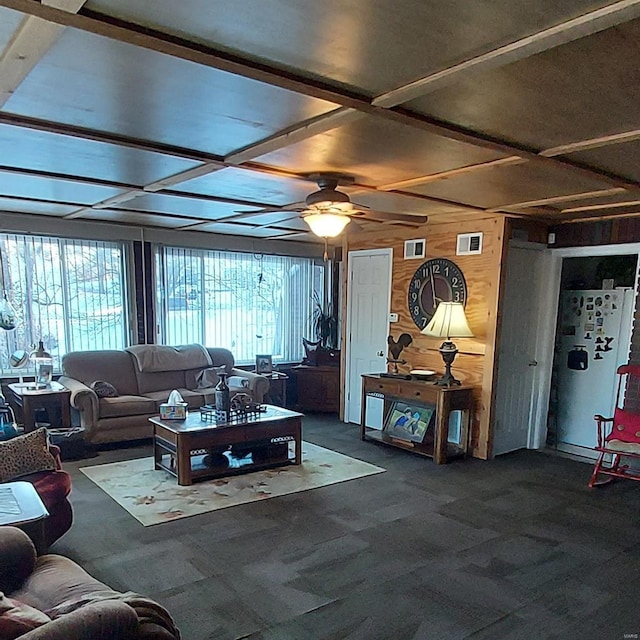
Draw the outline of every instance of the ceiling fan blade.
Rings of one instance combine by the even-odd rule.
[[[251,214],[266,213],[283,212],[287,212],[289,211],[294,212],[298,211],[303,211],[306,207],[305,203],[301,202],[297,202],[277,207],[267,207],[258,209],[248,210],[237,210],[236,213],[243,214],[241,213]]]

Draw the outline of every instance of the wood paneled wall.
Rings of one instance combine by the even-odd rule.
[[[403,369],[431,369],[443,372],[443,363],[438,349],[442,340],[424,337],[412,320],[408,310],[408,286],[416,270],[426,260],[438,257],[450,258],[461,268],[467,283],[468,297],[465,311],[475,338],[454,340],[460,351],[452,368],[454,374],[461,382],[475,387],[475,408],[472,435],[472,451],[474,456],[485,459],[490,455],[491,429],[490,431],[495,361],[495,346],[501,265],[503,258],[505,219],[501,215],[451,223],[429,223],[418,229],[411,230],[388,226],[384,231],[362,234],[346,235],[343,242],[344,256],[348,259],[348,251],[391,247],[393,251],[393,264],[391,312],[398,314],[399,321],[390,325],[390,333],[396,338],[405,331],[412,336],[413,342],[401,355],[409,362]],[[456,256],[457,233],[483,232],[483,250],[481,255]],[[424,260],[418,259],[404,260],[404,240],[426,238],[426,256]]]

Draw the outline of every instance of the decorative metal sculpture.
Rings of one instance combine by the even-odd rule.
[[[387,364],[393,364],[393,371],[380,374],[386,377],[396,377],[406,379],[412,377],[408,374],[399,373],[398,364],[407,364],[406,360],[400,358],[402,351],[413,342],[412,337],[407,333],[402,333],[399,337],[397,341],[390,335],[388,336],[387,341],[392,358],[387,358]]]

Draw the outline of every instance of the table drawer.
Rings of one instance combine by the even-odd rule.
[[[398,395],[400,392],[400,385],[397,380],[393,380],[392,378],[382,378],[374,380],[367,380],[367,392],[383,393],[389,395]]]

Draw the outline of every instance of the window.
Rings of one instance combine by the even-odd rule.
[[[159,247],[156,251],[156,280],[159,326],[159,342],[175,345],[198,342],[210,346],[226,347],[233,352],[236,362],[246,365],[255,361],[255,354],[270,354],[275,361],[292,362],[301,360],[303,353],[302,337],[312,337],[311,327],[315,290],[322,300],[324,284],[324,264],[316,265],[313,259],[167,247]]]
[[[17,326],[15,330],[3,333],[0,337],[0,370],[3,374],[30,375],[31,371],[14,371],[9,368],[8,356],[16,350],[29,351],[41,340],[54,359],[54,369],[59,370],[61,356],[67,352],[80,350],[121,349],[126,346],[128,324],[127,320],[124,269],[124,247],[121,243],[74,240],[23,235],[0,234],[0,254],[2,261],[3,286],[8,299],[16,312]]]

